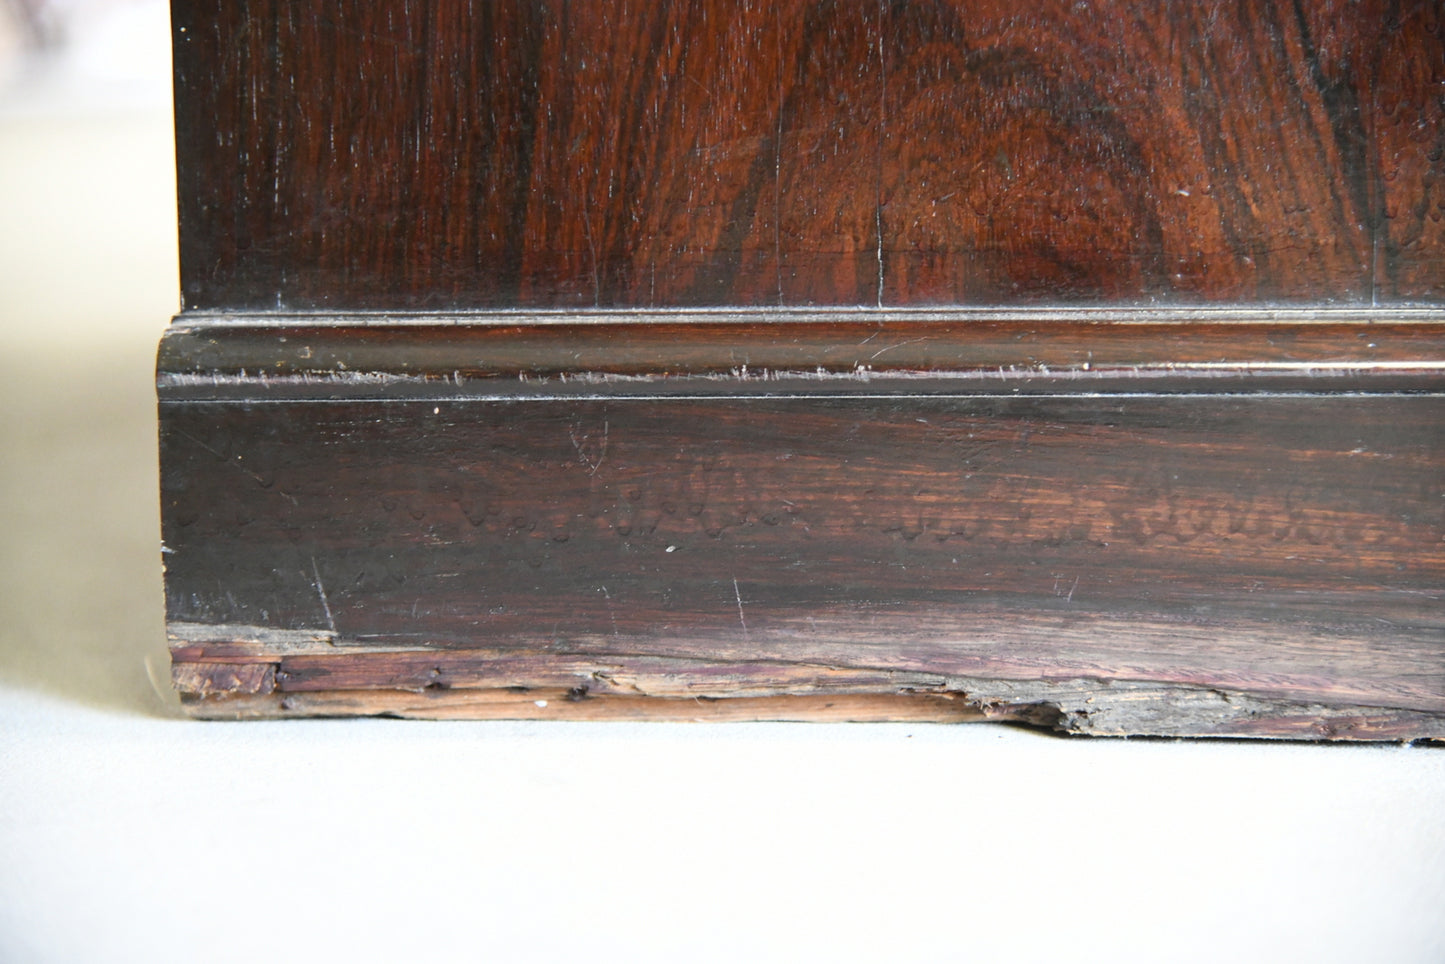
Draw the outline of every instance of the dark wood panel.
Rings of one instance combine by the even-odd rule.
[[[767,305],[1290,302],[1384,305],[1445,301],[1445,30],[1437,3],[1421,2],[991,2],[588,2],[420,0],[383,4],[302,0],[176,0],[175,12],[184,300],[188,309],[307,309]]]
[[[850,718],[963,718],[988,712],[1083,731],[1396,738],[1438,735],[1445,712],[1445,400],[1433,394],[1177,394],[740,397],[719,383],[681,397],[634,397],[623,384],[595,383],[589,398],[514,395],[452,383],[450,398],[266,400],[270,374],[252,373],[250,400],[202,401],[192,383],[163,382],[162,465],[168,606],[179,684],[202,715],[387,712],[415,715],[514,715],[523,704],[599,700],[598,715],[638,713],[636,701],[831,696]]]
[[[158,370],[168,618],[177,686],[195,715],[643,716],[1021,720],[1073,732],[1445,739],[1445,341],[1445,21],[1436,2],[1001,2],[401,0],[175,0],[184,314],[162,343]]]
[[[1440,400],[1385,397],[1334,403],[1328,425],[1307,417],[1325,404],[1315,399],[756,399],[494,402],[187,404],[166,410],[164,451],[185,472],[187,500],[169,492],[171,564],[187,562],[173,583],[265,588],[278,629],[315,625],[317,600],[305,551],[284,549],[290,543],[368,554],[381,546],[391,563],[371,567],[365,581],[385,591],[382,569],[397,569],[397,585],[423,577],[447,584],[441,570],[482,565],[488,552],[522,553],[491,574],[489,593],[533,588],[546,575],[546,593],[527,608],[565,615],[609,573],[623,586],[671,577],[729,590],[705,593],[735,625],[730,579],[743,572],[767,595],[818,594],[858,581],[890,594],[911,592],[925,573],[943,574],[939,590],[1051,599],[1058,595],[1050,567],[1098,576],[1086,596],[1139,593],[1185,605],[1226,577],[1260,591],[1436,588],[1442,575]],[[262,624],[251,605],[237,612],[205,591],[197,602],[181,591],[175,619]],[[265,534],[275,547],[246,562],[229,544]],[[746,550],[728,565],[718,554],[734,544]],[[391,619],[409,615],[373,600]],[[632,606],[628,621],[652,622]]]

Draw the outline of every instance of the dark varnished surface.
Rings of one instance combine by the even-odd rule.
[[[1370,390],[1346,369],[1316,371],[1313,392],[1253,391],[1243,365],[1221,382],[1176,372],[1170,393],[1136,375],[1133,390],[1080,394],[1068,384],[1082,373],[1042,365],[1075,343],[991,338],[1034,360],[1029,395],[946,392],[958,373],[941,372],[935,394],[845,391],[846,372],[817,376],[835,391],[793,396],[739,391],[744,374],[652,373],[681,394],[637,394],[634,382],[569,376],[590,385],[585,396],[529,392],[519,376],[544,335],[568,345],[579,329],[554,326],[468,330],[498,367],[427,398],[372,398],[338,375],[351,366],[318,348],[329,329],[271,329],[272,352],[310,365],[250,371],[238,395],[239,362],[260,360],[268,331],[223,325],[170,336],[162,376],[162,457],[168,605],[180,682],[207,714],[402,712],[509,715],[487,692],[571,692],[615,699],[931,693],[940,698],[982,680],[996,687],[1084,685],[1078,699],[1123,698],[1133,714],[1109,732],[1331,735],[1322,706],[1378,739],[1430,735],[1445,707],[1445,403],[1438,394]],[[1296,362],[1360,354],[1327,326],[1261,327]],[[373,330],[401,371],[424,379],[433,326]],[[1138,359],[1163,355],[1170,340],[1144,325],[1099,340]],[[1419,324],[1389,344],[1394,358],[1427,357],[1435,325]],[[809,346],[852,344],[857,331],[798,322]],[[694,350],[716,353],[725,326],[700,327]],[[273,388],[320,380],[330,401]],[[340,342],[366,352],[365,332],[342,328]],[[1191,712],[1185,699],[1222,699],[1244,701]],[[916,712],[950,719],[936,700]],[[1119,695],[1122,686],[1176,688]],[[947,712],[983,712],[977,701]]]
[[[184,313],[161,345],[159,380],[167,605],[175,684],[196,716],[353,715],[1019,720],[1075,732],[1381,739],[1445,738],[1445,338],[1438,306],[1445,303],[1445,26],[1435,2],[809,2],[731,2],[174,0]]]
[[[1434,2],[1043,3],[593,2],[418,0],[386,4],[300,0],[176,0],[175,9],[184,300],[187,308],[288,309],[766,305],[1289,302],[1391,305],[1445,300],[1445,26]]]
[[[957,399],[639,400],[530,403],[524,423],[491,402],[168,405],[163,427],[173,619],[299,628],[323,623],[309,557],[344,551],[355,565],[329,574],[334,613],[354,591],[365,631],[405,631],[420,584],[447,595],[422,608],[432,633],[464,640],[475,618],[514,632],[545,632],[552,618],[578,618],[577,593],[590,600],[609,579],[625,602],[615,614],[636,632],[665,632],[653,617],[671,608],[720,612],[727,632],[737,630],[732,577],[779,602],[895,605],[902,598],[944,592],[1059,606],[1077,576],[1084,591],[1069,602],[1188,607],[1216,593],[1275,609],[1290,591],[1441,590],[1442,486],[1438,398],[1356,398],[1323,424],[1297,424],[1322,402],[1311,398],[1252,400],[1179,397],[1142,399]],[[525,605],[492,612],[487,599],[535,592]],[[684,592],[697,579],[728,591]],[[652,602],[631,599],[636,585]]]

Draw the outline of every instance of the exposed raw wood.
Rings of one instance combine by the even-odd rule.
[[[175,682],[190,713],[204,719],[378,715],[424,719],[508,719],[865,722],[869,721],[1026,723],[1070,734],[1244,737],[1372,741],[1445,739],[1445,722],[1440,713],[1375,707],[1296,702],[1200,686],[1147,684],[1098,678],[1049,681],[979,680],[921,674],[844,671],[802,664],[782,673],[775,664],[721,667],[703,657],[695,661],[652,661],[648,671],[627,670],[625,662],[535,656],[528,660],[495,659],[490,667],[491,680],[537,680],[548,675],[551,685],[455,685],[440,667],[415,688],[396,688],[357,654],[319,657],[336,685],[321,687],[289,683],[285,659],[265,665],[279,682],[273,691],[233,686],[232,664],[217,661],[205,647],[176,647]],[[543,665],[542,675],[517,671],[519,661]],[[360,680],[365,688],[348,690],[340,682],[347,677]]]

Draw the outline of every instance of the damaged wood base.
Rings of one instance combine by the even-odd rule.
[[[221,639],[222,635],[247,636],[247,628],[171,624],[173,680],[189,713],[201,719],[378,715],[423,719],[563,719],[574,720],[1014,722],[1070,734],[1184,736],[1389,741],[1445,738],[1445,719],[1438,713],[1384,706],[1348,705],[1349,685],[1339,685],[1335,704],[1282,697],[1280,680],[1244,680],[1265,693],[1181,683],[1148,682],[1099,676],[1068,679],[980,679],[898,668],[848,667],[774,659],[748,663],[720,657],[601,657],[555,651],[532,653],[487,646],[440,652],[422,648],[394,651],[338,643],[330,638],[265,632],[243,641]],[[1303,696],[1311,682],[1296,680],[1289,689]],[[946,663],[946,657],[920,662]]]
[[[286,659],[241,663],[223,661],[206,648],[182,645],[173,649],[173,679],[188,712],[199,719],[297,718],[369,715],[419,719],[486,719],[853,722],[1005,722],[1025,724],[1073,735],[1126,736],[1130,735],[1384,741],[1445,739],[1445,725],[1439,714],[1397,709],[1298,702],[1195,686],[1141,683],[1098,678],[1044,681],[946,679],[910,681],[906,673],[885,684],[834,680],[798,686],[825,692],[789,693],[766,672],[755,682],[734,667],[731,686],[712,687],[714,694],[770,690],[772,695],[689,695],[696,682],[684,666],[651,678],[623,674],[613,663],[590,671],[577,660],[563,660],[551,676],[568,675],[564,684],[454,687],[436,682],[417,688],[312,689],[287,686]],[[350,667],[346,656],[326,657],[342,675],[366,676],[365,657]],[[520,679],[499,662],[496,678]],[[699,665],[697,676],[707,676],[714,667]],[[816,667],[799,675],[823,675]]]
[[[160,369],[163,523],[174,681],[188,712],[201,718],[379,715],[434,718],[1014,721],[1084,734],[1398,740],[1445,738],[1445,326],[1430,312],[1170,314],[1112,311],[973,316],[957,312],[659,316],[616,314],[539,318],[182,320],[163,342]]]

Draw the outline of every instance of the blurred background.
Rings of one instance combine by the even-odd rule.
[[[166,694],[152,368],[155,345],[178,304],[167,6],[157,0],[0,0],[0,836],[0,962],[249,961],[280,955],[328,960],[669,961],[893,960],[900,957],[1208,961],[1445,961],[1445,749],[1066,739],[1001,726],[414,723],[382,720],[204,724],[178,719]]]
[[[168,9],[164,0],[0,0],[0,394],[2,404],[0,534],[4,549],[0,594],[4,641],[0,648],[0,679],[23,677],[34,686],[101,704],[139,708],[155,698],[144,675],[143,656],[162,652],[157,530],[154,410],[151,362],[160,332],[178,308]]]

